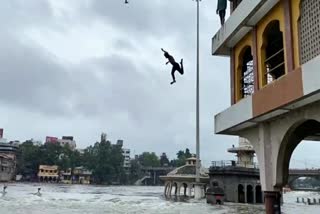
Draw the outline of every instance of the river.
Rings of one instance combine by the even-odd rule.
[[[177,202],[166,200],[162,195],[163,191],[163,187],[120,186],[92,186],[70,185],[38,184],[21,184],[16,183],[8,185],[7,193],[4,197],[0,197],[0,214],[94,214],[107,213],[124,214],[128,213],[133,214],[153,213],[166,214],[195,214],[208,213],[221,214],[244,213],[264,213],[263,209],[263,205],[243,205],[228,203],[222,206],[214,206],[206,204],[205,200],[197,201],[191,200],[184,202]],[[311,205],[297,204],[295,201],[297,196],[320,198],[320,193],[298,192],[291,192],[284,195],[284,204],[281,210],[285,213],[290,213],[299,214],[303,213],[320,214],[320,205]],[[42,193],[41,197],[31,194],[37,192],[38,187],[42,188]]]

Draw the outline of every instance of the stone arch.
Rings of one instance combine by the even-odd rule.
[[[279,150],[277,157],[276,168],[276,187],[282,188],[286,184],[288,180],[289,170],[289,165],[291,157],[293,152],[300,142],[306,138],[314,135],[320,132],[320,124],[317,120],[309,119],[305,119],[297,122],[290,127],[284,136],[283,140],[281,142]]]
[[[238,187],[238,203],[245,203],[245,193],[244,186],[241,184],[239,184]]]
[[[246,187],[247,199],[247,203],[254,203],[254,193],[253,186],[251,185],[247,185]]]
[[[287,183],[290,188],[290,189],[295,190],[296,188],[295,189],[293,185],[294,183],[294,182],[301,178],[309,178],[314,179],[320,181],[319,177],[315,175],[301,175],[297,176],[289,176],[288,181]],[[299,189],[298,187],[297,189]]]
[[[262,190],[261,185],[256,185],[255,189],[255,193],[256,203],[263,203],[262,192]]]
[[[274,19],[267,24],[262,35],[262,40],[263,42],[261,48],[261,58],[263,67],[261,71],[261,74],[263,78],[263,85],[266,85],[275,80],[279,78],[285,74],[285,57],[283,33],[280,27],[280,22],[278,19]]]
[[[238,82],[237,85],[239,86],[237,90],[240,90],[236,93],[238,94],[238,99],[244,98],[254,93],[254,79],[253,60],[252,49],[250,45],[247,45],[243,47],[238,56],[238,65],[236,69]]]

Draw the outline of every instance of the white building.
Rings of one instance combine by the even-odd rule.
[[[73,151],[76,147],[76,141],[72,138],[74,137],[69,136],[71,137],[67,136],[63,136],[62,139],[58,139],[57,142],[62,146],[69,145],[69,146]]]
[[[125,169],[129,169],[131,167],[130,158],[130,149],[128,149],[122,148],[122,154],[124,157],[124,161],[123,166]]]

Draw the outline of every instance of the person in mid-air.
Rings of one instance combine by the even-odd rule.
[[[7,186],[5,186],[3,187],[2,196],[6,196],[4,195],[8,192],[6,192]]]
[[[175,71],[177,71],[182,75],[184,74],[183,61],[183,59],[181,59],[180,64],[176,62],[173,56],[172,56],[166,51],[162,48],[160,49],[164,52],[164,56],[168,59],[168,63],[167,61],[166,64],[171,63],[172,67],[173,65],[171,73],[173,81],[170,83],[172,84],[176,82],[175,77]]]

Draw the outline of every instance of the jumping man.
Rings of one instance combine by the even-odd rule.
[[[160,49],[164,52],[164,56],[168,59],[168,63],[167,61],[166,64],[171,63],[173,67],[172,68],[171,74],[172,76],[173,81],[169,84],[172,84],[176,82],[175,77],[175,71],[177,71],[182,75],[184,74],[183,63],[183,59],[181,59],[180,66],[175,60],[169,53],[162,48]]]

